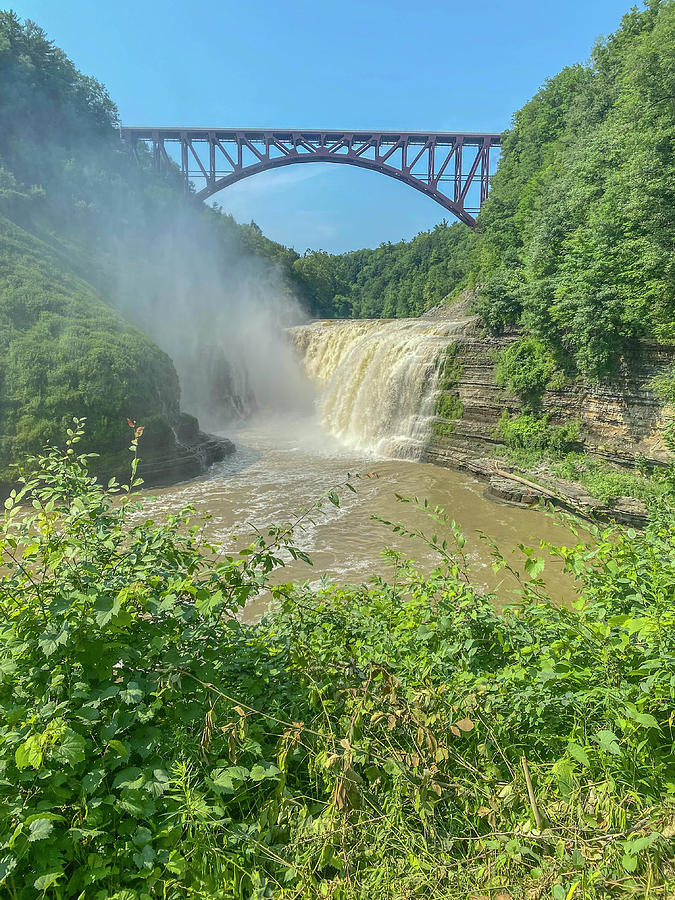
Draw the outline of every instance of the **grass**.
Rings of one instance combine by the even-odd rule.
[[[590,495],[608,505],[614,505],[619,498],[626,497],[647,501],[665,495],[666,486],[658,471],[651,473],[637,469],[629,469],[619,468],[603,461],[591,459],[587,454],[570,454],[559,461],[554,461],[551,466],[553,473],[558,477],[580,483]]]

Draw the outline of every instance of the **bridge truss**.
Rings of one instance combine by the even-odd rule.
[[[471,227],[476,225],[475,215],[489,194],[491,157],[500,144],[500,134],[243,129],[149,128],[122,126],[119,133],[131,152],[139,157],[138,146],[141,141],[150,146],[152,165],[159,170],[179,167],[187,187],[192,181],[198,198],[205,199],[244,178],[272,169],[292,164],[315,162],[346,164],[380,172],[421,191]]]

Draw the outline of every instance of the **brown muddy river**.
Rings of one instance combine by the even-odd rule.
[[[467,540],[465,551],[473,580],[496,592],[500,604],[512,600],[516,583],[512,575],[493,572],[490,546],[479,537],[481,532],[493,539],[513,566],[522,571],[523,556],[517,544],[539,547],[539,541],[569,542],[569,532],[543,512],[496,503],[485,496],[485,484],[469,475],[414,461],[385,458],[346,446],[328,432],[312,417],[275,423],[267,416],[264,422],[254,422],[232,435],[238,450],[226,460],[213,466],[205,477],[177,486],[149,491],[147,511],[155,517],[187,503],[212,516],[207,526],[208,536],[233,549],[242,543],[241,538],[253,529],[288,520],[345,479],[348,473],[374,473],[377,477],[354,480],[357,494],[343,494],[340,509],[326,503],[297,537],[297,544],[311,556],[313,566],[293,560],[277,574],[276,581],[318,582],[323,575],[342,584],[362,584],[375,573],[387,576],[392,566],[381,556],[384,546],[395,547],[415,558],[422,570],[429,570],[437,563],[433,552],[421,542],[402,538],[372,517],[403,521],[410,527],[440,534],[441,530],[426,514],[398,501],[395,495],[416,496],[444,508],[461,527]],[[573,586],[558,564],[543,551],[548,560],[543,574],[552,600],[561,601],[572,596]],[[263,613],[269,598],[261,596],[248,607],[244,618],[254,619]]]

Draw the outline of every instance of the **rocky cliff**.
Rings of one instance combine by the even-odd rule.
[[[640,341],[621,360],[617,377],[592,383],[572,379],[558,389],[546,391],[541,410],[549,414],[552,425],[561,425],[572,420],[580,422],[580,445],[588,456],[622,467],[633,467],[639,458],[656,467],[665,461],[667,454],[661,435],[666,418],[673,413],[660,403],[651,385],[655,377],[667,373],[675,364],[675,347]],[[441,385],[448,399],[437,406],[441,413],[445,404],[452,417],[437,416],[424,456],[425,461],[467,470],[492,480],[494,496],[530,503],[542,496],[522,485],[504,485],[494,471],[507,464],[498,462],[503,445],[498,426],[503,410],[515,415],[521,411],[519,399],[496,383],[495,376],[495,356],[518,336],[514,333],[499,337],[485,336],[475,319],[469,319],[453,341],[451,378]],[[599,504],[573,487],[558,483],[554,488],[574,500],[598,508]],[[613,509],[620,519],[640,518],[641,510],[632,503],[620,503]]]

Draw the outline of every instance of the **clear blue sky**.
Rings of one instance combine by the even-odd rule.
[[[196,0],[17,0],[11,5],[20,16],[36,20],[83,71],[106,83],[125,124],[159,125],[258,126],[426,130],[500,131],[509,125],[513,112],[532,96],[544,80],[564,66],[587,59],[596,38],[614,31],[630,0],[567,0],[553,4],[537,0],[425,0],[369,0],[323,0]],[[240,221],[255,220],[269,236],[303,251],[309,247],[339,251],[412,237],[450,215],[433,201],[392,179],[353,167],[315,164],[275,170],[243,181],[217,195],[216,200]]]

